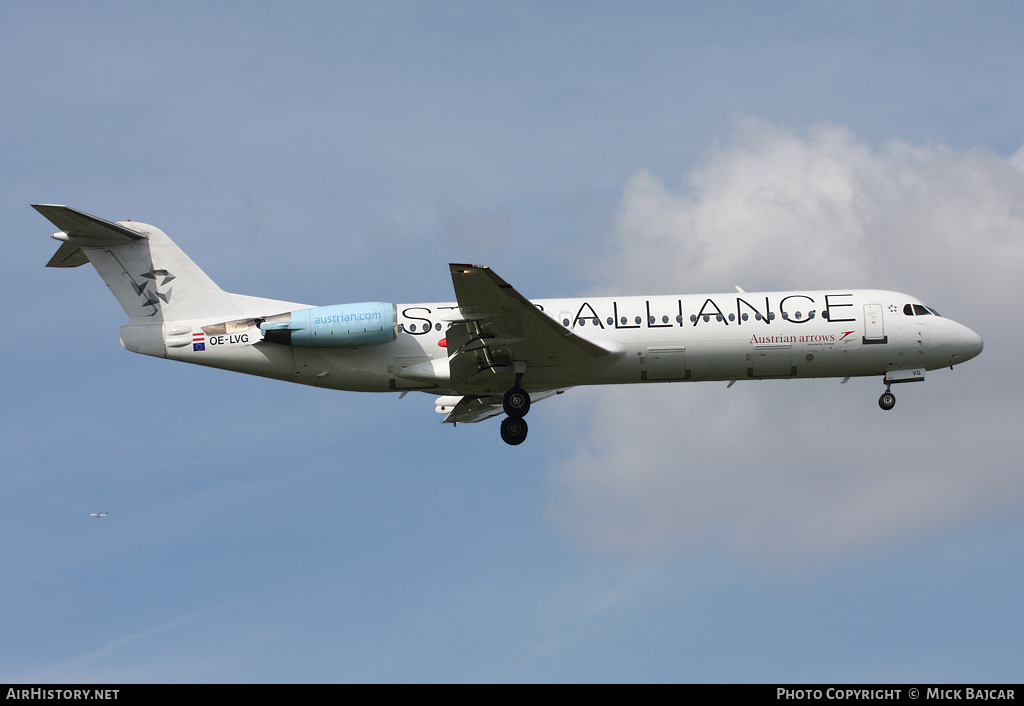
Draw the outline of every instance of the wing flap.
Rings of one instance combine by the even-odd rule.
[[[438,404],[437,411],[448,414],[442,422],[456,424],[463,423],[475,423],[503,413],[502,398],[496,395],[487,395],[485,396],[465,396],[453,407],[444,407]]]
[[[459,424],[464,423],[476,423],[504,413],[502,395],[468,395],[463,397],[453,406],[451,405],[452,397],[443,397],[436,400],[436,410],[440,413],[447,413],[443,423]],[[532,395],[532,402],[538,402],[558,394],[562,394],[565,390],[548,390]]]

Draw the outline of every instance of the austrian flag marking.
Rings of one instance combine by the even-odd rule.
[[[205,333],[201,331],[193,333],[193,351],[205,351]]]

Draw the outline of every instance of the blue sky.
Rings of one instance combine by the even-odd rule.
[[[1023,10],[1013,3],[720,3],[508,3],[88,4],[0,2],[0,207],[10,250],[0,264],[5,329],[0,530],[0,682],[437,681],[1021,681],[1024,534],[1017,326],[1024,258]],[[430,397],[328,392],[132,355],[117,344],[123,313],[92,269],[47,270],[52,228],[28,204],[63,203],[110,220],[136,219],[161,227],[227,291],[312,303],[449,301],[448,261],[487,263],[528,296],[872,286],[910,292],[984,336],[984,355],[901,393],[891,414],[878,411],[879,380],[577,389],[533,409],[529,442],[513,449],[500,442],[496,423],[441,427]]]

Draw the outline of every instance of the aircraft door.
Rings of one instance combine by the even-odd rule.
[[[884,328],[883,311],[881,304],[866,304],[864,307],[864,330],[863,343],[886,343],[887,339]]]

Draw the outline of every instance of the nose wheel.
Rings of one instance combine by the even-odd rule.
[[[890,390],[888,386],[886,390],[880,397],[878,402],[881,409],[888,411],[892,409],[895,405],[896,401],[895,395]]]

